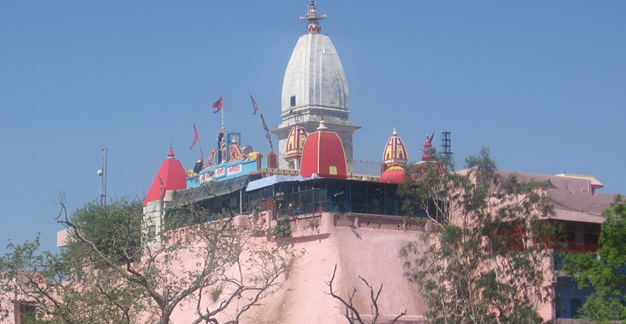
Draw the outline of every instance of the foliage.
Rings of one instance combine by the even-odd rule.
[[[38,237],[32,242],[9,245],[7,254],[0,258],[0,305],[5,305],[17,297],[36,306],[36,317],[40,322],[72,324],[85,323],[170,323],[171,315],[180,304],[195,305],[195,318],[192,323],[227,323],[239,323],[241,317],[261,300],[283,286],[280,277],[287,272],[294,256],[290,247],[280,246],[252,236],[253,226],[235,226],[232,221],[234,214],[230,209],[227,215],[213,220],[157,234],[157,240],[150,240],[142,229],[147,227],[141,223],[137,231],[136,224],[135,202],[122,201],[100,209],[91,203],[68,216],[61,200],[61,212],[57,221],[67,227],[73,241],[66,250],[58,254],[40,251]],[[175,208],[193,214],[190,219],[199,219],[207,212],[198,206],[188,205]]]
[[[571,253],[566,256],[563,269],[566,273],[574,278],[580,289],[591,287],[595,291],[587,297],[585,302],[579,310],[578,316],[596,323],[608,323],[614,320],[620,320],[626,324],[626,306],[623,302],[626,292],[626,274],[624,270],[626,266],[626,202],[622,196],[617,196],[609,209],[605,210],[602,215],[607,219],[601,226],[601,231],[599,241],[601,248],[595,253]]]
[[[284,238],[291,237],[291,229],[288,217],[280,217],[282,218],[277,219],[276,225],[268,230],[268,234],[270,237],[279,238]]]
[[[48,251],[40,251],[39,237],[32,241],[19,244],[10,244],[6,247],[11,252],[2,257],[2,273],[0,277],[0,299],[5,304],[14,295],[19,300],[26,302],[36,307],[35,317],[29,319],[29,323],[101,323],[103,318],[107,318],[109,323],[132,323],[131,306],[135,301],[132,293],[133,287],[117,281],[115,276],[105,269],[98,269],[86,267],[85,257],[73,258],[66,252],[54,254]]]
[[[130,201],[124,199],[103,206],[100,204],[92,201],[77,209],[72,215],[71,222],[77,226],[86,240],[93,242],[100,252],[111,258],[118,258],[120,262],[131,261],[141,256],[142,249],[141,244],[141,230],[143,214],[141,201],[137,200]],[[82,242],[78,241],[70,241],[68,247],[70,251],[66,253],[86,253],[86,255],[93,256],[89,247]]]
[[[405,199],[405,209],[427,219],[434,225],[432,230],[424,233],[420,242],[411,242],[400,251],[400,256],[406,259],[406,276],[412,281],[417,283],[428,307],[427,316],[431,323],[541,323],[542,319],[537,312],[538,306],[552,300],[550,283],[544,275],[549,255],[549,239],[556,228],[546,225],[546,219],[552,212],[550,201],[543,193],[546,184],[538,182],[521,182],[514,173],[505,178],[499,174],[487,148],[483,148],[479,155],[466,158],[467,171],[452,173],[443,171],[433,163],[419,165],[409,170],[409,174],[413,180],[401,184],[399,190]]]

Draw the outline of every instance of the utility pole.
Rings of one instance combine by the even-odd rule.
[[[105,207],[106,205],[106,199],[107,193],[106,189],[107,175],[107,149],[103,147],[102,152],[102,168],[97,171],[97,174],[101,177],[100,198],[100,203],[101,207]]]

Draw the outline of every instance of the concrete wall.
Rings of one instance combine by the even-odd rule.
[[[378,323],[387,323],[403,311],[408,312],[399,323],[423,323],[424,303],[419,296],[416,285],[408,282],[403,273],[404,260],[397,256],[400,248],[413,240],[417,240],[421,232],[413,231],[361,228],[333,227],[333,214],[325,213],[315,218],[322,221],[313,226],[304,226],[292,232],[293,237],[281,239],[258,238],[256,243],[265,244],[286,244],[303,253],[293,264],[284,281],[284,287],[268,298],[264,299],[261,305],[252,309],[243,319],[242,323],[268,324],[285,323],[348,323],[343,316],[345,309],[340,303],[330,296],[328,283],[331,278],[335,265],[337,265],[337,274],[333,285],[335,293],[347,300],[347,295],[357,288],[354,304],[358,311],[367,318],[371,313],[370,291],[358,276],[364,277],[376,290],[382,283],[383,289],[378,302],[379,311],[382,316]],[[183,305],[174,315],[175,322],[192,319],[194,304]],[[246,223],[238,219],[238,223]]]

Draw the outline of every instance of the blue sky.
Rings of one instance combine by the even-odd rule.
[[[101,148],[108,148],[108,194],[113,199],[144,196],[171,144],[186,169],[191,169],[200,152],[188,150],[193,137],[192,122],[196,122],[205,154],[210,150],[221,121],[212,111],[210,105],[223,94],[226,129],[242,132],[242,142],[266,154],[269,150],[258,116],[252,116],[249,95],[253,94],[271,129],[278,126],[283,73],[298,37],[304,33],[305,24],[297,18],[306,12],[306,1],[267,0],[253,1],[0,1],[0,70],[1,202],[0,252],[9,238],[18,243],[42,232],[43,247],[53,248],[58,227],[54,221],[59,194],[65,194],[70,211],[99,196],[100,179],[95,172],[101,165]],[[342,60],[349,85],[351,120],[362,128],[354,136],[355,159],[380,161],[384,145],[395,126],[408,148],[411,160],[417,160],[426,132],[437,132],[434,142],[438,147],[441,130],[450,131],[457,167],[462,167],[464,158],[489,145],[500,169],[549,174],[564,172],[595,175],[605,186],[601,193],[626,193],[626,25],[624,1],[317,1],[319,12],[329,16],[321,22],[323,32],[330,36]]]

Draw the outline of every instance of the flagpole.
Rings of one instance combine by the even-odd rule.
[[[200,140],[198,134],[195,122],[193,122],[194,138],[194,139],[191,146],[190,145],[190,150],[192,150],[195,145],[198,144],[200,148],[201,158],[203,160],[204,160],[203,153],[201,146]]]
[[[223,109],[219,109],[221,110],[221,114],[222,128],[223,129],[225,130],[224,115],[224,109],[222,108]]]
[[[198,141],[197,145],[198,144],[201,155],[201,158],[203,162],[202,162],[204,165],[204,160],[203,151],[201,145],[201,143],[199,138],[198,136]]]

